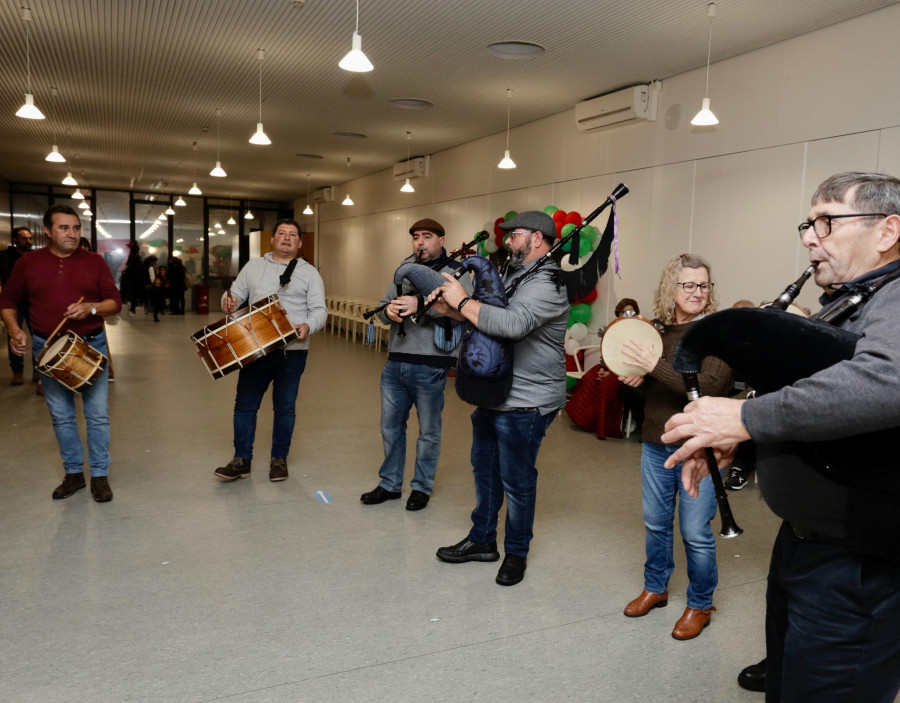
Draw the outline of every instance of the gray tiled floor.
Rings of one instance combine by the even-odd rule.
[[[433,551],[466,535],[472,503],[469,410],[448,387],[441,461],[434,497],[426,510],[410,514],[400,501],[363,507],[357,496],[376,485],[380,457],[378,378],[385,355],[324,333],[316,335],[303,380],[288,481],[274,485],[266,479],[271,415],[266,399],[257,432],[258,457],[252,478],[225,485],[213,479],[212,469],[231,458],[231,411],[236,376],[212,381],[197,357],[188,336],[214,317],[182,317],[125,317],[109,330],[118,380],[111,387],[113,503],[96,505],[85,490],[64,502],[49,499],[62,472],[45,405],[30,386],[9,388],[5,357],[0,375],[0,486],[2,493],[0,564],[0,700],[19,702],[91,701],[228,702],[349,701],[762,701],[735,685],[737,671],[763,656],[763,594],[768,553],[777,525],[753,485],[732,497],[732,507],[745,535],[719,544],[720,583],[712,625],[695,641],[677,642],[668,635],[684,606],[685,572],[680,544],[669,605],[641,619],[625,619],[620,610],[642,587],[643,529],[640,517],[639,443],[601,440],[574,428],[564,414],[553,424],[541,450],[538,513],[526,581],[511,589],[494,585],[497,564],[443,565]],[[316,490],[328,491],[334,504],[317,503]]]

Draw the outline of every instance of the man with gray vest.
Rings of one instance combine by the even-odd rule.
[[[471,322],[478,330],[496,338],[513,340],[513,376],[510,392],[504,401],[493,407],[479,407],[472,413],[473,435],[471,456],[475,481],[476,506],[471,516],[473,525],[467,537],[455,545],[438,549],[437,558],[448,563],[499,560],[496,541],[498,516],[505,495],[507,506],[505,533],[505,557],[495,581],[500,585],[513,586],[524,578],[526,559],[533,534],[537,479],[536,460],[545,432],[565,402],[565,372],[564,341],[570,308],[560,269],[554,262],[537,268],[537,261],[550,251],[556,240],[556,229],[552,218],[541,212],[528,210],[499,225],[510,233],[505,246],[511,251],[503,283],[510,292],[507,308],[470,299],[465,290],[450,278],[440,289],[442,296],[433,306],[441,313]]]
[[[426,508],[432,491],[440,452],[445,385],[449,369],[455,365],[457,353],[448,321],[431,310],[415,324],[406,318],[420,310],[423,304],[423,295],[407,286],[400,291],[393,285],[381,300],[384,309],[377,314],[384,323],[393,323],[390,331],[388,361],[381,375],[381,432],[384,450],[384,460],[379,470],[380,482],[374,490],[363,494],[360,499],[364,504],[373,505],[400,498],[406,459],[406,429],[410,410],[415,404],[419,425],[414,475],[410,485],[412,490],[406,504],[406,510],[415,511]],[[426,218],[415,222],[409,230],[412,240],[413,254],[402,262],[423,264],[439,272],[454,272],[460,265],[450,261],[444,247],[444,227],[435,220]],[[467,279],[464,284],[471,291],[471,285]]]

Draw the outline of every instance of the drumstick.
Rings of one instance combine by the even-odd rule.
[[[47,339],[48,341],[53,338],[54,338],[57,333],[65,323],[68,319],[64,316],[60,323],[57,326],[51,334]],[[83,301],[83,296],[76,301],[76,305]]]

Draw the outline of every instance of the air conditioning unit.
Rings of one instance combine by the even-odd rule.
[[[313,192],[313,200],[317,202],[334,202],[334,186],[319,188]]]
[[[585,131],[633,123],[640,121],[657,120],[658,93],[662,89],[659,81],[647,85],[639,85],[614,92],[576,104],[575,109],[576,125],[580,131]]]
[[[400,181],[407,179],[424,178],[429,176],[430,166],[430,155],[411,158],[394,164],[393,175],[395,180]]]

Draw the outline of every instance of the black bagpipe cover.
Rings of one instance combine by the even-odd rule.
[[[679,373],[698,373],[704,356],[714,356],[724,361],[760,395],[776,391],[852,357],[860,336],[840,328],[779,310],[748,308],[734,308],[718,312],[703,318],[690,327],[676,349],[673,366]],[[811,453],[811,464],[824,475],[839,483],[900,495],[900,487],[895,470],[898,462],[896,454],[900,432],[895,428],[845,438],[796,444]],[[836,403],[834,411],[841,412]]]

